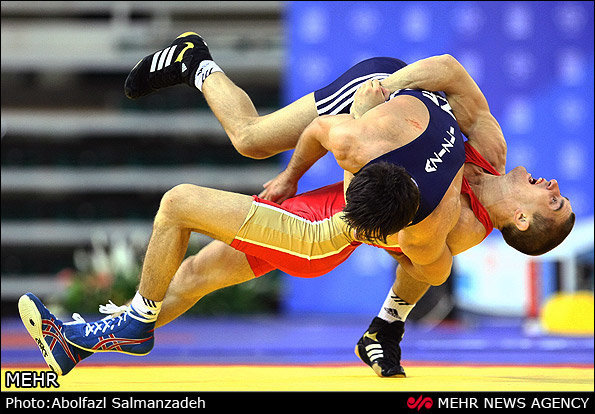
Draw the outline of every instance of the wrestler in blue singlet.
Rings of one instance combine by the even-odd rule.
[[[379,162],[390,162],[404,167],[419,187],[421,198],[420,205],[411,225],[421,222],[437,207],[465,160],[464,137],[447,101],[442,93],[407,89],[393,92],[389,99],[402,95],[411,95],[423,102],[427,108],[430,116],[428,126],[422,134],[408,144],[382,155],[371,161],[367,165]],[[372,79],[382,80],[407,64],[397,59],[381,57],[366,60],[357,64],[328,86],[318,90],[314,94],[319,115],[349,113],[354,93],[362,83]]]

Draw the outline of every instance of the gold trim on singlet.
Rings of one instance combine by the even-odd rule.
[[[347,224],[342,218],[343,212],[339,212],[328,218],[318,221],[311,221],[283,209],[254,200],[245,220],[235,238],[240,241],[249,243],[311,260],[325,258],[339,253],[355,241],[350,234]],[[379,245],[377,247],[398,247],[398,245]]]

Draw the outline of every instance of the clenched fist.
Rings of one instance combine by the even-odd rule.
[[[385,102],[389,97],[390,93],[388,89],[383,87],[378,79],[373,79],[363,83],[354,94],[354,100],[349,113],[356,119],[362,116],[366,112],[378,105]]]

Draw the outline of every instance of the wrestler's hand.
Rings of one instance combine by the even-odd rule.
[[[263,185],[264,189],[259,195],[259,197],[273,202],[280,203],[296,194],[298,186],[298,182],[291,178],[289,174],[283,171],[276,177],[270,180]]]
[[[378,80],[374,79],[363,83],[354,94],[354,99],[349,113],[356,119],[360,118],[363,114],[378,105],[385,102],[389,97],[390,93],[389,90],[383,87]]]

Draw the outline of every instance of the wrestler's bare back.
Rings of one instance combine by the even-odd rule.
[[[346,190],[354,174],[370,161],[390,151],[403,146],[414,140],[424,132],[429,122],[429,113],[425,105],[418,99],[409,95],[400,95],[366,112],[361,118],[355,119],[348,115],[335,116],[335,120],[339,117],[345,117],[334,123],[328,133],[327,149],[334,154],[338,164],[344,169],[344,184]],[[408,244],[417,246],[424,245],[430,246],[436,241],[436,234],[447,234],[446,243],[454,256],[482,242],[486,230],[474,215],[466,195],[461,194],[462,179],[466,166],[462,166],[456,175],[440,203],[432,213],[418,224],[405,228],[398,233],[387,238],[387,245],[397,244],[406,249]]]

